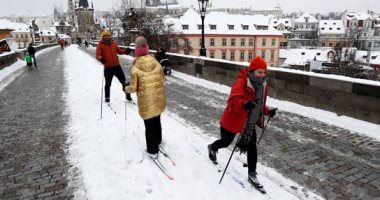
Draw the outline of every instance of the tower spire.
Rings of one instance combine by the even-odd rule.
[[[89,6],[88,1],[86,0],[80,0],[79,3],[78,7],[88,8]]]

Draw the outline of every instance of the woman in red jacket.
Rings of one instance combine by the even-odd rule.
[[[248,180],[252,183],[262,187],[257,178],[256,168],[257,162],[256,133],[255,126],[263,127],[264,123],[264,115],[268,115],[272,117],[276,114],[276,110],[274,109],[269,110],[266,104],[266,100],[268,88],[265,79],[267,66],[264,60],[260,57],[256,57],[251,62],[249,68],[244,68],[240,73],[231,88],[231,91],[227,106],[220,121],[221,138],[208,146],[209,157],[214,163],[217,160],[216,155],[218,149],[228,147],[234,139],[236,133],[242,133],[242,137],[238,144],[238,148],[243,152],[247,152],[248,172]]]

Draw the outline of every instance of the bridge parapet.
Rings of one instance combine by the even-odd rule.
[[[380,82],[345,77],[333,75],[317,74],[316,73],[269,67],[267,75],[269,88],[269,96],[281,100],[289,101],[303,105],[337,113],[337,115],[344,115],[373,123],[380,124]],[[167,53],[174,65],[173,69],[183,73],[211,81],[231,86],[241,69],[248,66],[248,63],[241,63],[205,58]]]

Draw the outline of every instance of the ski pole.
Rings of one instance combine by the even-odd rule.
[[[101,93],[101,102],[100,115],[100,119],[102,119],[102,112],[103,98],[103,89],[104,81],[102,76],[102,80]]]
[[[264,131],[265,131],[267,126],[269,122],[272,117],[268,117],[267,123],[265,125],[263,129],[260,137],[259,138],[258,143],[257,141],[257,146],[258,146],[261,139],[264,133]],[[274,109],[277,110],[277,108]]]
[[[228,167],[234,153],[237,147],[238,142],[240,139],[241,135],[239,135],[238,141],[236,143],[234,148],[231,153],[230,157],[226,165],[225,169],[219,182],[220,185],[222,181],[226,171]]]
[[[125,120],[127,120],[127,102],[125,102]]]
[[[241,138],[241,136],[245,130],[247,123],[250,113],[249,111],[248,115],[247,119],[246,119],[241,132],[239,135],[237,142],[235,144],[233,151],[232,151],[229,159],[226,165],[225,169],[219,182],[220,185],[222,181],[226,171],[228,167],[234,153]]]

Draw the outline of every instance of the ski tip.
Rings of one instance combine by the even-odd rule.
[[[173,179],[175,178],[169,175],[166,176],[171,180],[175,180]]]
[[[172,162],[172,165],[175,166],[176,166],[176,164],[173,160]]]

